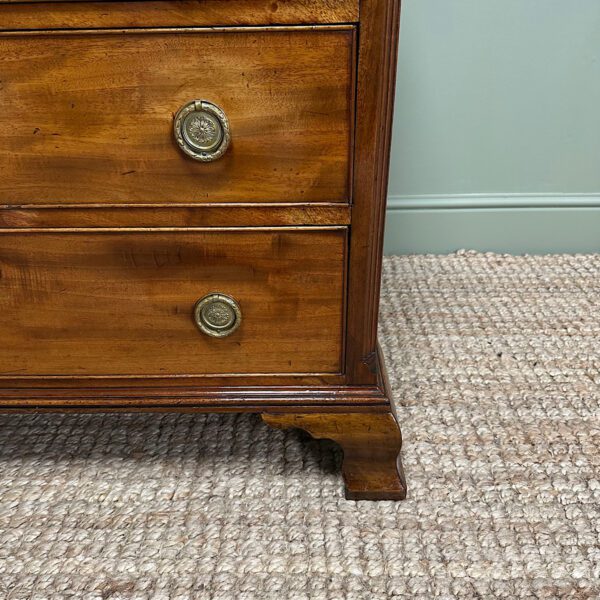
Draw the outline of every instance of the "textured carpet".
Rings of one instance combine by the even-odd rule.
[[[600,598],[600,416],[600,256],[512,257],[488,254],[460,253],[446,257],[420,256],[385,260],[381,337],[405,437],[404,454],[410,497],[404,503],[344,501],[337,446],[329,442],[310,440],[305,434],[267,429],[254,415],[32,416],[0,416],[0,599],[81,599],[376,600],[385,599]]]

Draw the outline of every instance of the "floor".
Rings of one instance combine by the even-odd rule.
[[[343,500],[339,450],[332,442],[311,440],[304,433],[270,430],[254,415],[0,416],[0,598],[8,600],[99,599],[259,600],[508,599],[600,599],[600,256],[517,257],[462,252],[448,256],[390,257],[384,263],[381,336],[404,433],[404,461],[410,494],[406,502],[351,502]]]

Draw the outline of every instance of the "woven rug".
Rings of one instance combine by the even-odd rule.
[[[600,599],[600,256],[515,257],[464,252],[448,256],[419,256],[385,259],[380,334],[404,434],[404,461],[410,493],[406,502],[351,502],[343,499],[339,450],[332,442],[311,440],[303,432],[270,430],[254,415],[0,416],[0,599],[112,599],[333,600],[538,598]]]

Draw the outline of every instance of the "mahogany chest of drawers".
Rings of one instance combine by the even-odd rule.
[[[399,8],[398,0],[29,1],[0,0],[0,411],[256,411],[272,427],[300,427],[317,438],[331,438],[342,446],[348,499],[402,499],[406,492],[399,457],[401,439],[377,343],[377,318]]]

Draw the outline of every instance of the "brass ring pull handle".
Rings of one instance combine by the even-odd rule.
[[[181,107],[174,117],[174,134],[178,145],[185,154],[198,161],[207,162],[218,160],[226,151],[231,140],[229,122],[221,108],[206,100],[194,100]]]
[[[210,293],[199,300],[196,304],[194,310],[194,320],[199,329],[204,333],[212,337],[225,337],[231,334],[240,326],[242,319],[242,313],[239,305],[232,297],[219,293]]]

